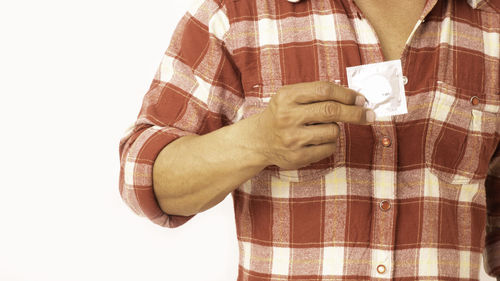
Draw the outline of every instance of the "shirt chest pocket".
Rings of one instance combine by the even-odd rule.
[[[310,180],[320,177],[330,172],[337,167],[345,166],[345,151],[346,147],[345,142],[346,138],[345,133],[345,125],[339,122],[340,134],[337,143],[336,151],[334,154],[319,161],[297,170],[288,170],[282,169],[276,166],[268,166],[265,171],[269,172],[282,179],[291,181]],[[245,92],[245,103],[242,109],[242,116],[245,118],[257,113],[264,111],[272,98],[282,86],[282,81],[278,80],[265,80],[261,82],[252,82],[244,83],[243,87]]]
[[[499,96],[495,93],[481,93],[460,89],[438,81],[431,89],[432,101],[429,111],[426,143],[425,144],[425,156],[426,166],[441,179],[452,184],[465,184],[479,182],[485,179],[487,173],[489,162],[498,144],[499,116]]]

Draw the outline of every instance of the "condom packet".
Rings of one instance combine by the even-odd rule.
[[[355,66],[346,68],[348,83],[348,87],[364,95],[367,101],[365,107],[372,109],[375,113],[377,117],[384,117],[404,114],[408,113],[407,108],[407,104],[404,87],[404,83],[401,62],[400,60],[393,60],[384,62]]]

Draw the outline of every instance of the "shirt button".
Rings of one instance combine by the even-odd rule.
[[[382,145],[385,147],[390,147],[391,145],[391,139],[388,137],[383,137],[382,140]]]
[[[403,78],[403,83],[405,86],[408,82],[408,78],[405,76],[403,76],[402,80]]]
[[[383,265],[378,265],[377,268],[377,272],[380,274],[382,274],[386,272],[386,267]]]
[[[477,96],[473,96],[470,100],[470,102],[473,106],[477,106],[479,103],[479,98]]]
[[[384,201],[381,201],[379,207],[380,205],[380,208],[384,211],[386,211],[390,210],[391,206],[390,202],[386,200],[382,200]]]

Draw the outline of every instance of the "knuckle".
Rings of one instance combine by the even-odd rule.
[[[302,142],[305,144],[314,144],[315,136],[312,134],[304,134],[301,138]]]
[[[340,116],[341,110],[341,108],[339,104],[338,103],[330,102],[328,103],[324,103],[324,104],[322,108],[322,112],[326,117],[335,116]]]
[[[280,98],[276,96],[274,96],[270,101],[268,106],[267,109],[272,112],[274,116],[276,116],[280,110],[279,102],[277,100]]]
[[[288,104],[292,103],[297,99],[297,95],[298,93],[296,89],[296,85],[294,84],[288,84],[290,85],[285,85],[278,89],[274,95],[273,97],[275,98],[277,103],[282,104]]]
[[[277,105],[281,105],[286,104],[289,102],[291,95],[292,97],[293,92],[290,91],[290,85],[286,85],[276,91],[276,92],[272,97],[270,101],[270,102],[274,102]]]
[[[277,110],[276,119],[276,120],[278,127],[283,128],[289,127],[293,120],[293,118],[290,112],[283,110]]]
[[[269,105],[272,105],[277,106],[282,103],[283,95],[281,91],[280,93],[281,88],[275,95],[273,95],[269,103]]]
[[[328,95],[329,92],[333,90],[332,84],[326,81],[318,81],[316,82],[315,83],[315,89],[318,94],[325,95],[325,96]]]
[[[288,132],[287,133],[283,133],[282,138],[282,142],[285,147],[289,149],[292,149],[296,147],[298,142],[296,135]]]

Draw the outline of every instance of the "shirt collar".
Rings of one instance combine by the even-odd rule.
[[[468,4],[474,9],[480,9],[484,7],[488,4],[494,9],[499,12],[500,8],[500,0],[467,0]],[[300,2],[302,0],[288,0],[289,2],[294,3]]]

